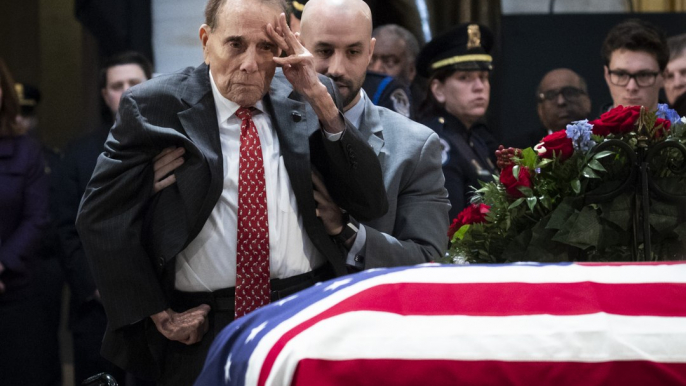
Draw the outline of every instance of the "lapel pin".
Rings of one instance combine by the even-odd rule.
[[[302,118],[301,114],[297,112],[292,112],[292,118],[295,123],[300,122]]]

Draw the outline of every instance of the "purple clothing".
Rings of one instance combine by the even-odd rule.
[[[30,265],[29,263],[42,239],[44,229],[48,221],[48,179],[45,173],[44,160],[39,144],[29,137],[25,136],[0,138],[0,261],[5,269],[0,275],[0,280],[7,286],[5,295],[0,295],[0,299],[11,295],[13,289],[28,284]]]

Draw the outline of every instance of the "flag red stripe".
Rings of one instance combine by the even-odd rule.
[[[570,362],[526,362],[480,361],[420,360],[364,359],[334,361],[313,359],[305,359],[300,361],[290,386],[376,386],[380,385],[409,386],[423,385],[442,386],[466,385],[475,386],[524,386],[532,385],[547,386],[624,386],[639,385],[682,386],[686,385],[686,363],[659,363],[644,361],[623,361],[592,363]]]
[[[276,359],[285,345],[301,332],[322,320],[348,312],[365,310],[397,313],[403,315],[446,315],[501,316],[546,314],[557,315],[579,315],[601,312],[631,316],[686,316],[686,284],[676,283],[609,284],[593,282],[567,283],[398,283],[381,284],[355,294],[283,334],[270,350],[261,368],[258,385],[263,386]]]

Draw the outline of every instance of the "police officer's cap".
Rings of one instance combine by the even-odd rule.
[[[290,4],[291,10],[294,16],[299,20],[301,20],[302,13],[305,6],[308,1],[309,0],[294,0],[290,2]]]
[[[40,91],[35,87],[29,84],[15,83],[15,89],[19,100],[20,108],[21,106],[22,115],[29,115],[33,113],[36,107],[40,101],[41,97]]]
[[[475,23],[465,23],[433,39],[423,48],[417,58],[417,71],[422,76],[428,78],[439,70],[447,68],[464,71],[487,70],[492,70],[492,58],[490,54],[494,40],[493,35],[488,27]]]

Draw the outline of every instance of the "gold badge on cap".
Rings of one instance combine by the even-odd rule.
[[[477,48],[480,47],[481,34],[480,31],[479,26],[475,24],[472,24],[468,25],[468,40],[467,49]]]

